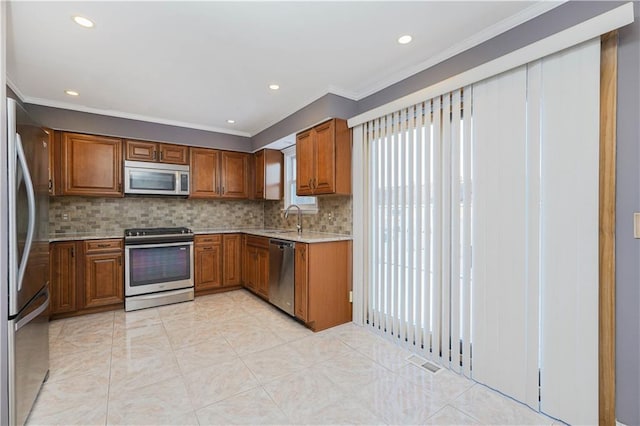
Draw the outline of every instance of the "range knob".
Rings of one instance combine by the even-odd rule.
[[[140,232],[138,230],[136,233],[136,236],[140,236]]]

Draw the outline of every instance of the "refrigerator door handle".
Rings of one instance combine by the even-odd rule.
[[[22,258],[18,269],[17,286],[17,290],[21,291],[24,276],[34,235],[36,215],[35,196],[34,189],[24,152],[20,135],[16,133],[16,149],[17,155],[24,180],[27,194],[28,204],[28,226],[26,240]]]
[[[29,323],[35,318],[39,316],[48,309],[50,302],[50,295],[48,287],[45,292],[39,297],[46,296],[46,301],[42,305],[15,323],[15,330],[16,332]]]

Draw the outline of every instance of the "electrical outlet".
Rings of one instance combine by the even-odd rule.
[[[62,216],[62,221],[70,221],[70,214],[68,213],[63,213]]]
[[[333,220],[334,217],[333,212],[329,212],[328,214],[328,218],[329,220]]]
[[[640,213],[636,212],[635,214],[634,212],[634,238],[639,239],[640,239]]]

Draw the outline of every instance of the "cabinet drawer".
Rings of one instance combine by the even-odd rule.
[[[265,248],[269,249],[269,239],[264,237],[252,236],[247,236],[246,243],[248,246],[252,246]]]
[[[213,244],[222,244],[222,235],[218,234],[209,234],[207,235],[196,235],[194,238],[194,244],[198,246],[205,245],[209,246]]]
[[[123,239],[111,239],[109,240],[93,240],[85,241],[85,252],[88,253],[97,252],[110,251],[121,250],[123,247]]]

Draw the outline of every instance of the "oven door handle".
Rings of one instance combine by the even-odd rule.
[[[163,243],[156,243],[150,244],[146,242],[129,242],[125,241],[125,249],[138,248],[155,248],[168,247],[187,246],[192,246],[194,245],[193,241],[185,242],[177,242],[171,243],[173,242]]]

